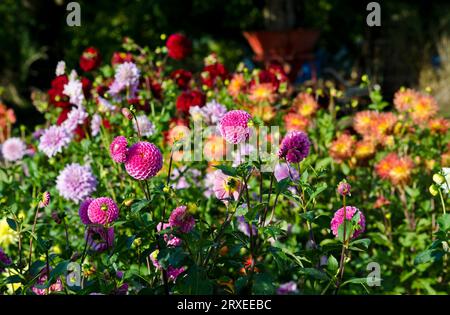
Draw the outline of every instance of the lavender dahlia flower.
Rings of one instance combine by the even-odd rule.
[[[88,115],[84,108],[82,107],[76,107],[78,108],[73,108],[68,114],[67,118],[63,123],[61,126],[68,132],[66,133],[72,134],[78,126],[79,125],[83,124],[88,116]]]
[[[67,200],[71,200],[77,203],[83,200],[90,195],[96,190],[97,183],[97,179],[93,174],[90,166],[83,166],[76,163],[73,163],[66,166],[60,173],[57,178],[56,183],[56,187],[60,195]]]
[[[139,126],[139,131],[141,135],[142,136],[147,137],[152,136],[155,132],[155,128],[152,122],[148,119],[146,115],[141,115],[136,117],[137,123],[137,125],[135,120],[133,124],[134,125],[134,129],[137,133],[138,129],[137,127]]]
[[[60,153],[72,140],[72,135],[66,131],[63,127],[59,126],[52,126],[45,130],[40,138],[40,143],[39,141],[38,149],[46,154],[49,158],[54,156],[56,153]]]
[[[295,181],[299,179],[299,174],[297,170],[293,167],[289,165],[286,163],[280,163],[275,166],[274,175],[277,181],[278,182],[286,178],[290,177],[292,181]]]
[[[310,142],[308,137],[305,132],[297,131],[290,131],[281,142],[280,149],[278,154],[280,158],[284,158],[287,162],[292,163],[299,163],[309,155],[310,147]]]
[[[11,162],[19,160],[23,158],[23,157],[26,153],[26,145],[20,138],[14,137],[8,139],[2,144],[1,149],[3,157],[6,161],[11,161]]]
[[[69,82],[65,85],[64,86],[63,94],[69,96],[69,102],[78,106],[81,106],[83,101],[84,101],[84,95],[81,81],[77,79],[76,79],[75,75],[70,74],[70,77]]]
[[[284,295],[288,294],[297,293],[298,292],[297,285],[294,281],[291,281],[280,285],[278,289],[277,290],[277,294],[280,295]]]
[[[134,63],[130,62],[125,62],[117,66],[115,73],[115,79],[113,83],[110,88],[110,93],[114,95],[117,94],[125,88],[129,88],[134,89],[138,85],[139,81],[140,71]]]
[[[96,114],[94,114],[92,118],[90,126],[91,128],[91,133],[93,137],[97,136],[100,132],[101,127],[102,123],[102,119],[100,115]]]

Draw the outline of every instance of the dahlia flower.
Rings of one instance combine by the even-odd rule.
[[[365,229],[365,218],[363,214],[360,210],[355,207],[351,206],[346,206],[345,214],[345,218],[348,220],[352,220],[352,219],[356,213],[359,213],[360,217],[358,222],[359,228],[356,229],[353,233],[351,237],[353,239],[359,236]],[[344,220],[344,208],[341,208],[335,212],[333,219],[331,221],[331,228],[333,235],[338,236],[338,231],[340,226],[343,224]]]
[[[174,70],[170,75],[171,79],[173,79],[179,88],[183,89],[187,89],[192,78],[192,73],[186,70],[182,69],[177,69],[179,70]]]
[[[87,225],[92,224],[91,220],[89,219],[88,212],[88,208],[91,203],[94,199],[88,197],[81,203],[79,209],[79,213],[78,211],[81,220],[83,224]]]
[[[118,163],[125,163],[128,151],[127,145],[128,145],[127,139],[123,136],[119,136],[115,137],[110,146],[110,154],[113,160]]]
[[[4,272],[5,269],[4,268],[5,266],[9,266],[12,262],[11,260],[6,254],[0,246],[0,274]]]
[[[139,131],[141,135],[141,136],[148,137],[152,136],[155,132],[155,128],[153,124],[148,118],[146,115],[141,115],[136,117],[137,123],[137,125],[135,120],[134,123],[134,129],[137,133],[138,129],[138,125],[139,127]]]
[[[353,157],[352,156],[354,152],[354,148],[356,141],[351,135],[344,133],[339,136],[335,141],[333,141],[329,149],[329,153],[332,158],[337,162],[341,162],[351,157]]]
[[[173,210],[169,218],[169,223],[172,228],[173,228],[177,227],[181,233],[189,233],[193,228],[195,224],[195,220],[192,215],[190,215],[186,206],[179,206]]]
[[[412,105],[416,100],[419,97],[420,93],[414,90],[410,89],[405,89],[403,88],[401,89],[395,93],[393,102],[397,111],[402,112],[406,112],[410,110]]]
[[[47,280],[47,269],[45,268],[41,270],[40,274],[34,286],[31,288],[33,292],[37,295],[47,295],[48,293],[57,292],[63,291],[63,284],[60,278],[56,278],[58,279],[51,285],[46,289],[44,288],[39,288],[35,285],[42,285],[46,284]]]
[[[49,158],[54,156],[56,153],[60,153],[72,140],[72,135],[67,132],[63,127],[59,126],[51,126],[45,130],[40,138],[40,141],[38,147],[39,150],[44,152]]]
[[[164,240],[168,246],[176,247],[181,245],[182,241],[180,238],[176,237],[171,234],[164,234]],[[157,231],[165,230],[171,228],[171,225],[168,223],[164,223],[160,222],[157,226]]]
[[[227,88],[229,94],[235,98],[244,90],[246,86],[246,82],[244,76],[241,74],[234,74],[234,75],[230,81],[230,82]]]
[[[176,60],[181,60],[185,58],[190,53],[192,49],[192,45],[189,39],[185,36],[181,34],[177,33],[170,35],[167,40],[166,45],[168,52],[168,56]]]
[[[237,144],[247,140],[250,136],[251,130],[249,126],[249,123],[252,118],[250,114],[242,110],[233,110],[226,113],[222,118],[219,123],[218,127],[221,134],[224,139],[228,142],[233,144]]]
[[[130,62],[125,62],[118,65],[115,70],[115,79],[113,83],[110,87],[109,92],[113,95],[117,94],[124,89],[127,88],[135,89],[139,83],[140,71],[134,63]]]
[[[68,111],[67,117],[61,125],[61,127],[65,129],[70,134],[74,132],[78,126],[84,124],[85,120],[87,119],[88,115],[84,108],[80,106],[81,107],[73,108],[69,113]]]
[[[310,147],[310,141],[306,133],[299,131],[291,131],[282,140],[278,154],[279,158],[286,159],[287,162],[292,163],[299,163],[309,155]]]
[[[250,88],[248,97],[250,101],[251,101],[257,104],[265,102],[270,103],[274,102],[276,98],[276,87],[273,85],[269,83],[256,83],[258,84],[253,84]]]
[[[284,179],[290,177],[292,181],[297,181],[300,177],[298,172],[295,168],[291,166],[286,163],[279,163],[275,166],[274,173],[275,179],[279,182]]]
[[[293,281],[291,281],[286,283],[280,284],[280,285],[276,291],[278,295],[285,295],[289,294],[298,293],[297,284]]]
[[[138,180],[145,180],[156,175],[161,169],[163,163],[163,159],[162,155],[160,151],[154,144],[142,141],[131,146],[128,151],[127,158],[125,162],[125,168],[129,175],[134,178]]]
[[[342,181],[338,184],[337,188],[337,192],[342,196],[346,196],[351,194],[351,185],[348,183],[344,181]]]
[[[84,95],[82,82],[76,78],[77,77],[71,75],[70,79],[66,85],[64,85],[63,93],[69,97],[69,102],[78,106],[81,106],[83,101],[84,101]]]
[[[286,130],[289,131],[296,131],[294,130],[301,131],[306,131],[308,127],[309,123],[309,119],[308,118],[296,113],[287,113],[283,118],[285,125]]]
[[[201,108],[205,122],[209,125],[216,125],[225,114],[226,114],[227,110],[225,106],[221,104],[214,100],[211,101],[205,104],[206,105]]]
[[[89,47],[85,49],[80,57],[79,63],[80,67],[83,71],[88,72],[94,70],[99,67],[99,66],[101,62],[101,57],[99,51],[94,47]]]
[[[205,105],[205,101],[206,99],[205,95],[201,92],[196,90],[191,90],[193,91],[183,91],[177,98],[176,103],[176,107],[177,111],[183,114],[184,114],[188,113],[190,108],[193,106],[197,106],[201,107]]]
[[[172,266],[169,266],[167,270],[167,274],[169,281],[171,281],[175,282],[179,275],[183,273],[185,270],[185,268],[184,267],[176,268]]]
[[[26,153],[26,145],[20,138],[14,137],[11,138],[7,139],[1,146],[2,155],[5,160],[13,162],[14,161],[21,160]]]
[[[65,61],[59,61],[57,64],[55,72],[56,76],[60,76],[65,74],[65,68],[66,66]]]
[[[318,105],[316,101],[312,95],[308,93],[299,93],[293,102],[293,105],[296,109],[297,113],[305,117],[309,117],[313,115],[314,115],[318,108]]]
[[[118,218],[119,213],[119,209],[117,205],[111,198],[105,197],[101,197],[93,200],[90,203],[88,207],[87,213],[90,221],[95,224],[100,224],[105,225],[114,221]]]
[[[221,161],[223,158],[226,152],[226,144],[224,139],[220,136],[215,135],[211,135],[205,140],[203,148],[203,154],[207,161]]]
[[[414,164],[411,158],[407,156],[401,157],[395,153],[390,153],[375,165],[375,169],[378,175],[383,179],[389,180],[392,184],[397,185],[403,185],[408,183],[410,179],[411,174]]]
[[[428,95],[420,95],[413,103],[411,108],[410,115],[413,120],[416,124],[421,124],[426,123],[426,121],[433,117],[438,111],[439,107],[436,101],[432,96]]]
[[[101,127],[102,123],[102,119],[100,115],[96,114],[94,114],[92,118],[90,126],[91,126],[91,132],[93,137],[97,136],[100,132]]]
[[[92,250],[96,252],[102,252],[114,246],[114,227],[109,227],[109,228],[101,226],[89,226],[85,233],[85,239],[87,243]]]
[[[216,170],[213,174],[214,174],[213,190],[215,195],[218,199],[223,201],[226,203],[228,199],[234,198],[234,200],[237,200],[242,189],[243,189],[243,185],[241,183],[237,178],[226,175],[220,170]]]
[[[96,178],[93,174],[90,166],[86,165],[83,166],[77,163],[73,163],[66,166],[59,174],[56,180],[56,187],[60,195],[65,199],[73,201],[78,203],[83,200],[96,190],[97,182]]]

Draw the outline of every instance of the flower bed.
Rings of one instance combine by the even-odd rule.
[[[295,87],[290,84],[282,66],[274,63],[264,69],[249,70],[242,64],[230,73],[216,54],[207,55],[201,72],[185,69],[193,46],[183,34],[173,34],[167,40],[166,45],[153,50],[139,46],[129,38],[107,64],[96,48],[90,47],[83,52],[79,61],[80,71],[70,70],[64,61],[58,63],[55,77],[47,93],[33,93],[33,103],[47,120],[34,131],[12,127],[15,122],[14,112],[0,106],[1,145],[0,194],[0,292],[7,294],[301,294],[448,294],[448,246],[449,216],[446,212],[450,180],[450,146],[448,142],[448,120],[438,117],[438,106],[430,93],[401,88],[396,94],[392,105],[384,100],[379,90],[364,76],[360,85],[369,90],[369,97],[349,98],[329,82],[320,88]]]

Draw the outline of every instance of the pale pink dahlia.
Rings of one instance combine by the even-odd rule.
[[[163,159],[162,155],[160,151],[154,144],[147,142],[142,141],[135,144],[129,148],[126,161],[125,162],[125,168],[129,175],[134,178],[138,180],[145,180],[156,175],[161,169],[163,163]]]
[[[14,161],[21,160],[26,153],[26,145],[20,138],[14,137],[8,139],[1,145],[1,149],[3,157],[6,161]]]
[[[309,155],[310,147],[310,142],[308,136],[304,132],[298,131],[290,131],[284,138],[281,143],[279,152],[278,154],[280,158],[284,158],[287,162],[292,163],[299,163]]]
[[[252,118],[250,114],[242,110],[232,110],[225,114],[221,119],[219,123],[219,130],[223,138],[228,142],[233,144],[237,144],[242,142],[248,139],[250,135],[251,130],[248,124],[251,119]]]
[[[89,205],[88,208],[88,216],[90,221],[95,224],[105,224],[110,223],[116,220],[118,216],[119,212],[118,206],[116,204],[111,198],[105,197],[95,198]]]
[[[124,163],[126,160],[128,148],[127,147],[127,139],[123,136],[119,136],[115,137],[110,146],[110,154],[113,160],[118,163]]]
[[[236,178],[224,174],[221,170],[218,170],[213,173],[214,174],[213,185],[213,190],[215,195],[218,199],[223,201],[226,203],[230,199],[237,200],[241,191],[243,187],[242,183]]]
[[[173,210],[169,218],[169,223],[172,228],[177,227],[178,227],[180,232],[185,233],[189,233],[193,228],[195,224],[195,220],[189,213],[186,206],[179,206]]]
[[[351,220],[355,214],[359,212],[360,216],[360,218],[358,222],[359,228],[353,232],[352,238],[355,238],[359,236],[365,229],[365,218],[363,214],[360,210],[355,207],[351,206],[346,206],[346,216],[345,216],[347,220]],[[338,232],[339,228],[340,227],[344,220],[344,208],[341,208],[335,212],[333,219],[331,221],[331,228],[333,235],[338,236]]]
[[[91,220],[89,219],[88,212],[88,208],[91,203],[93,200],[93,199],[88,197],[88,198],[84,200],[81,204],[79,208],[79,215],[81,220],[83,224],[88,225],[88,224],[92,224]]]

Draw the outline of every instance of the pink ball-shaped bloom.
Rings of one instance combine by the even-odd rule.
[[[160,151],[154,144],[147,142],[142,141],[135,144],[129,148],[127,158],[125,164],[125,168],[129,175],[134,178],[138,180],[145,180],[156,175],[161,169],[163,164],[163,159],[162,155]]]
[[[250,135],[251,130],[248,125],[249,122],[252,118],[250,114],[245,111],[241,110],[232,110],[225,114],[221,119],[219,123],[219,130],[223,138],[228,142],[233,144],[237,144],[242,142],[248,139]]]
[[[178,227],[179,231],[183,233],[189,233],[193,228],[195,224],[195,220],[189,213],[186,206],[179,206],[173,210],[169,218],[169,223],[172,228],[177,227]]]
[[[118,163],[124,163],[126,160],[128,148],[127,147],[127,139],[123,136],[119,136],[115,137],[110,146],[110,154],[113,160]]]
[[[81,220],[83,224],[88,225],[88,224],[92,224],[91,220],[89,219],[88,212],[88,208],[91,203],[94,199],[88,197],[88,198],[84,200],[81,204],[79,208],[79,215]]]
[[[88,217],[91,222],[95,224],[101,224],[105,225],[105,224],[113,222],[117,219],[119,213],[119,209],[115,202],[111,198],[105,197],[95,198],[89,205],[88,208]]]
[[[292,163],[299,163],[309,155],[310,147],[310,142],[308,137],[305,132],[297,131],[291,131],[284,137],[281,143],[279,152],[278,154],[280,158],[284,158],[287,162]]]
[[[353,239],[359,236],[365,229],[365,218],[363,214],[360,210],[355,207],[351,206],[346,206],[346,211],[345,216],[347,220],[351,220],[356,213],[359,212],[360,216],[358,223],[360,227],[359,229],[355,230],[352,236]],[[341,208],[335,212],[333,219],[331,221],[331,228],[333,235],[338,236],[338,232],[339,228],[343,223],[344,219],[344,208]]]

